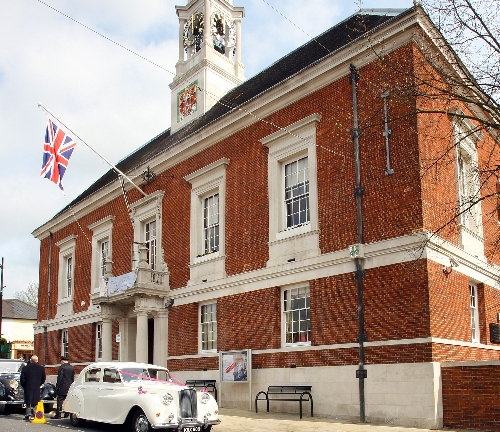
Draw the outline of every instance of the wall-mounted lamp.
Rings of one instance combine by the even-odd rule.
[[[450,262],[451,263],[447,266],[448,265],[443,265],[443,273],[445,274],[449,274],[451,273],[453,268],[459,266],[458,262],[453,259],[454,258],[449,258]]]
[[[174,299],[173,298],[169,298],[165,304],[165,308],[167,309],[173,306],[174,302]]]

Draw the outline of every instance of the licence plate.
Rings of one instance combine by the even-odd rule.
[[[201,432],[201,426],[196,426],[192,427],[184,427],[182,430],[182,432]]]

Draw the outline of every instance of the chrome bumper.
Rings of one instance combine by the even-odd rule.
[[[176,423],[159,423],[151,424],[151,429],[170,429],[181,430],[184,428],[194,427],[198,427],[202,428],[211,425],[216,425],[220,424],[220,419],[214,420],[208,420],[205,422],[201,422],[196,419],[183,419]]]

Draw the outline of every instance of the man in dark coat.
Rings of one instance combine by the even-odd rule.
[[[33,412],[32,410],[40,400],[40,386],[45,383],[46,378],[45,369],[44,367],[38,364],[38,357],[34,354],[27,365],[23,367],[20,377],[20,382],[24,390],[24,399],[26,406],[25,420],[29,420]]]
[[[62,410],[62,405],[68,393],[70,387],[74,380],[74,368],[69,362],[68,357],[62,355],[61,360],[61,366],[59,367],[56,385],[57,401],[57,410],[56,414],[53,418],[57,419],[61,418]],[[68,413],[63,416],[67,417]]]

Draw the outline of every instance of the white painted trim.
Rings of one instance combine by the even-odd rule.
[[[493,351],[500,351],[500,346],[496,346],[490,345],[438,338],[422,338],[378,341],[374,342],[365,342],[364,347],[378,347],[404,345],[414,345],[431,343],[455,346],[471,347]],[[267,354],[286,353],[300,351],[316,351],[325,350],[350,349],[359,347],[359,343],[346,343],[342,344],[338,344],[311,346],[305,345],[290,346],[274,349],[252,350],[252,354]],[[210,356],[203,353],[196,355],[170,356],[166,360],[178,360],[196,358],[200,358]],[[441,363],[449,367],[456,362],[450,362],[448,363]],[[461,362],[466,363],[477,364],[477,362]],[[500,360],[497,360],[495,364],[500,365]],[[488,362],[480,362],[485,364]]]

